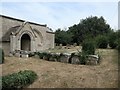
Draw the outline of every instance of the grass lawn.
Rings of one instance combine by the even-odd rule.
[[[101,61],[100,65],[93,66],[85,65],[77,65],[62,63],[58,62],[54,62],[46,61],[41,59],[35,58],[25,58],[9,57],[5,57],[5,63],[1,65],[0,64],[0,68],[2,68],[2,74],[5,75],[22,70],[32,70],[36,72],[38,76],[38,78],[34,83],[29,86],[29,88],[117,88],[118,86],[118,54],[116,50],[108,49],[100,49],[96,51],[97,53],[98,51],[101,56]],[[69,49],[68,52],[70,51],[74,51]]]

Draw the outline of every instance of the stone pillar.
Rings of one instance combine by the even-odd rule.
[[[34,52],[35,52],[36,48],[36,44],[34,40],[31,40],[31,51]]]
[[[34,43],[34,50],[35,52],[39,50],[38,45],[39,41],[37,41],[37,38],[35,38]]]
[[[14,35],[10,35],[10,52],[14,52],[16,48],[16,36]]]
[[[16,50],[21,50],[21,40],[20,39],[16,39]]]

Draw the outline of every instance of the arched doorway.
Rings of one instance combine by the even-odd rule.
[[[31,49],[31,39],[29,35],[27,34],[23,34],[21,38],[21,50],[23,50],[30,51]]]

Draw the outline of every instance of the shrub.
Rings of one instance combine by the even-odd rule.
[[[2,86],[3,90],[5,88],[22,88],[28,85],[33,83],[35,80],[36,78],[37,80],[37,74],[34,72],[30,70],[24,70],[26,71],[21,71],[17,73],[10,74],[5,76],[2,76]]]
[[[95,52],[95,46],[93,41],[87,41],[89,40],[85,41],[84,41],[82,45],[82,53],[90,55],[88,54],[94,54]]]
[[[117,34],[115,33],[111,33],[109,36],[109,45],[112,49],[117,47],[117,41],[116,43],[117,38]]]
[[[37,56],[38,55],[40,59],[48,59],[47,55],[49,54],[46,52],[37,52]]]
[[[50,59],[49,57],[49,61],[58,61],[59,59],[59,55],[55,54],[51,54]]]
[[[117,43],[115,42],[109,42],[109,46],[113,49],[117,47]]]
[[[4,63],[4,53],[3,49],[0,49],[0,64]]]
[[[35,52],[30,53],[29,54],[28,53],[29,57],[31,57],[35,56]]]
[[[47,52],[46,57],[49,62],[50,57],[52,57],[52,56],[49,52],[48,54]]]
[[[80,64],[85,65],[86,65],[87,55],[84,53],[80,54],[79,53],[80,63]]]
[[[96,37],[96,47],[99,48],[103,48],[103,49],[107,48],[108,42],[108,40],[106,36],[101,35],[101,36]]]
[[[43,60],[43,57],[44,53],[40,52],[38,52],[37,54],[41,60],[42,58]]]

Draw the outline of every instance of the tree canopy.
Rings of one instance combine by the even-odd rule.
[[[65,44],[70,44],[72,40],[72,34],[71,33],[67,33],[66,31],[59,29],[57,31],[56,29],[55,36],[55,43],[60,44],[67,45]]]
[[[70,28],[69,26],[68,32],[72,32],[74,36],[73,37],[73,41],[71,42],[81,43],[82,42],[87,38],[95,38],[96,36],[106,34],[110,32],[111,30],[110,26],[107,24],[105,20],[102,16],[99,18],[96,16],[92,17],[92,16],[85,19],[82,19],[79,24],[71,26]]]
[[[91,16],[89,17],[88,17],[85,19],[79,20],[81,21],[77,24],[73,24],[75,25],[69,27],[67,31],[62,30],[60,29],[56,30],[55,35],[55,42],[59,44],[60,44],[60,43],[65,45],[68,44],[72,44],[74,43],[81,44],[84,40],[89,38],[90,40],[90,38],[93,39],[99,35],[108,35],[111,31],[112,33],[112,31],[109,24],[107,24],[105,20],[101,15],[101,17],[93,16],[95,17]]]

